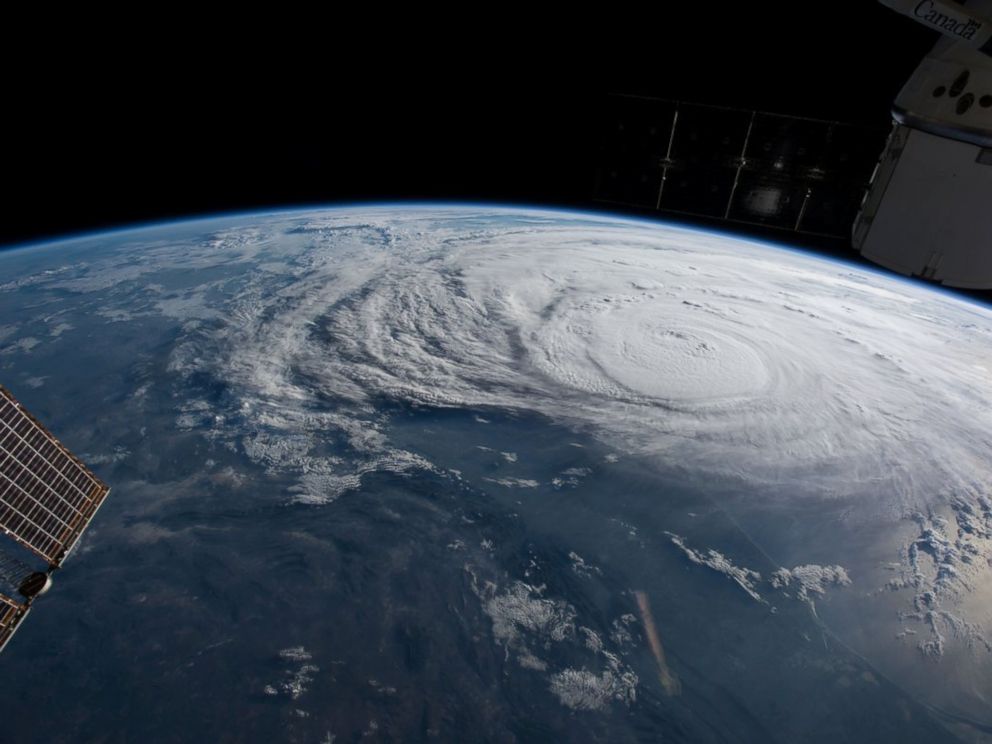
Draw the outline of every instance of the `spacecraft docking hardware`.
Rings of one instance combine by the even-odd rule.
[[[947,0],[881,0],[885,5],[944,34],[899,93],[893,107],[894,124],[853,227],[853,244],[866,258],[901,273],[920,276],[954,287],[981,289],[992,288],[992,0],[972,0],[966,6]]]
[[[0,550],[0,651],[4,648],[29,611],[35,598],[50,589],[52,572],[61,566],[109,492],[109,488],[69,451],[4,388],[0,385],[0,531],[11,541],[6,549]],[[33,570],[28,561],[41,558],[48,568]]]

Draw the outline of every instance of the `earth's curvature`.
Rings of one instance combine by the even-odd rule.
[[[114,488],[84,540],[0,659],[0,715],[11,741],[753,741],[975,741],[992,735],[992,310],[912,283],[838,262],[724,235],[592,214],[481,206],[405,205],[242,215],[98,235],[0,253],[0,380]]]

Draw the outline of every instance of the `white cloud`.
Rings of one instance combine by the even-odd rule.
[[[283,673],[282,678],[276,682],[264,686],[263,691],[266,695],[275,696],[284,696],[295,701],[302,697],[308,690],[315,676],[320,670],[318,666],[312,663],[312,655],[302,646],[296,646],[281,650],[278,655],[283,660],[292,664]]]
[[[568,668],[552,675],[550,688],[563,705],[578,710],[601,710],[614,700],[628,704],[636,700],[636,688],[638,680],[636,674],[628,670],[619,674],[609,668],[598,675],[585,669]]]
[[[771,585],[775,588],[795,588],[796,596],[803,601],[813,601],[813,594],[823,596],[827,588],[833,586],[846,586],[852,583],[845,568],[839,565],[823,566],[809,564],[795,567],[791,569],[781,568],[772,573],[770,580]]]
[[[483,480],[508,488],[534,488],[539,486],[539,482],[535,480],[510,477],[498,478],[493,478],[485,477]]]
[[[580,710],[602,710],[614,701],[628,705],[636,700],[637,675],[621,660],[620,656],[607,648],[607,643],[593,628],[576,624],[580,614],[574,606],[560,598],[545,596],[546,588],[516,580],[505,589],[490,581],[481,582],[471,566],[465,565],[472,588],[482,603],[483,610],[491,620],[494,640],[505,648],[508,660],[512,652],[519,667],[537,672],[551,672],[548,679],[550,690],[564,706]],[[555,661],[558,655],[550,651],[557,645],[568,645],[572,652],[584,655],[589,664],[582,668],[564,667]],[[632,641],[627,627],[636,620],[631,614],[614,621],[610,641],[616,650]]]
[[[684,538],[673,533],[666,532],[672,543],[679,547],[689,560],[698,565],[704,566],[724,575],[735,583],[753,599],[759,602],[765,602],[755,588],[755,584],[761,580],[761,573],[744,567],[736,566],[731,560],[716,550],[710,549],[704,553],[689,547],[685,542]]]

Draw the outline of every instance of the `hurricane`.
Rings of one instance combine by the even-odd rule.
[[[380,398],[439,406],[521,409],[583,426],[626,451],[651,454],[661,463],[762,483],[802,482],[801,492],[845,498],[870,486],[878,495],[863,504],[864,510],[905,517],[939,500],[988,493],[992,482],[986,458],[992,447],[992,320],[987,309],[860,268],[739,240],[728,242],[679,228],[574,216],[566,223],[534,211],[506,226],[471,228],[473,217],[455,212],[440,227],[435,216],[395,216],[373,210],[359,218],[331,213],[295,224],[292,282],[273,293],[266,272],[229,299],[230,317],[204,330],[219,353],[187,361],[180,348],[175,367],[220,379],[229,387],[231,414],[252,411],[264,428],[295,433],[320,399],[337,401],[327,421],[355,438],[358,451],[388,453],[388,443],[364,423],[370,402]],[[266,235],[218,234],[214,247],[246,242],[247,256],[266,244]]]

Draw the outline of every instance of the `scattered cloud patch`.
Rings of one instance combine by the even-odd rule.
[[[773,572],[769,581],[774,589],[793,588],[800,600],[810,602],[814,599],[813,595],[822,596],[828,587],[850,585],[851,581],[846,570],[839,565],[823,566],[811,564],[796,567],[792,569],[780,568]]]
[[[571,565],[572,570],[576,573],[582,576],[589,576],[594,575],[598,576],[602,575],[602,571],[597,567],[593,565],[587,564],[583,558],[572,550],[568,555]]]
[[[484,480],[506,488],[535,488],[540,485],[538,481],[531,479],[514,478],[514,477],[495,478],[485,477]]]
[[[628,705],[636,701],[637,674],[630,670],[620,671],[612,669],[605,670],[598,675],[585,669],[567,668],[552,675],[550,685],[551,691],[564,706],[577,710],[601,711],[614,700]]]
[[[267,685],[262,689],[266,695],[285,697],[295,701],[308,691],[310,685],[320,668],[312,662],[312,656],[302,645],[281,650],[278,655],[280,659],[290,665],[284,670],[282,679]]]
[[[635,701],[638,677],[620,658],[618,645],[613,642],[617,652],[611,651],[600,634],[590,627],[578,624],[579,613],[573,605],[559,598],[546,596],[546,587],[515,581],[503,589],[492,581],[481,581],[471,566],[465,565],[472,588],[481,601],[483,610],[491,621],[494,641],[504,647],[507,659],[513,657],[519,667],[538,673],[549,673],[548,681],[549,689],[562,705],[577,710],[601,711],[613,703],[628,705]],[[554,661],[559,655],[551,652],[554,646],[568,645],[571,657],[578,653],[587,657],[587,664],[581,667],[564,666]],[[624,617],[613,623],[616,628],[625,628],[631,623]]]
[[[761,581],[761,573],[744,567],[738,567],[728,558],[716,550],[710,549],[705,552],[697,551],[687,545],[683,537],[670,532],[666,532],[672,543],[676,545],[691,562],[708,568],[727,577],[742,589],[754,600],[764,603],[762,598],[755,588],[755,584]]]
[[[592,469],[587,467],[573,467],[565,470],[558,474],[551,482],[554,487],[558,489],[565,487],[573,487],[577,486],[582,478],[586,477],[592,473]]]

